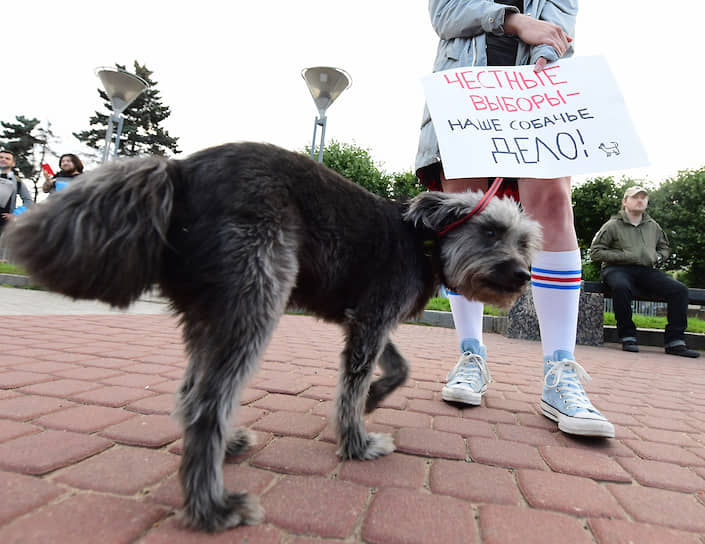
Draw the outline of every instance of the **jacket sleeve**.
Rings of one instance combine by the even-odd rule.
[[[575,38],[575,27],[578,8],[578,4],[577,0],[548,0],[539,15],[540,20],[551,22],[559,26],[571,37]],[[560,59],[557,52],[553,47],[543,44],[531,47],[530,60],[530,64],[535,64],[539,57],[545,57],[550,63]],[[568,57],[572,56],[574,49],[571,42],[564,56]]]
[[[662,264],[664,262],[669,258],[671,254],[670,247],[667,237],[665,233],[662,229],[658,229],[660,230],[660,236],[657,242],[656,247],[656,251],[660,259],[658,264]]]
[[[433,28],[441,39],[446,40],[464,37],[472,37],[486,32],[500,35],[504,33],[503,26],[506,12],[519,12],[515,7],[501,5],[489,0],[429,0],[429,11]]]
[[[34,205],[34,201],[32,197],[30,192],[22,181],[19,181],[18,186],[19,184],[19,194],[22,200],[25,207],[28,208]]]
[[[616,240],[610,227],[610,221],[602,226],[593,239],[590,249],[590,256],[593,261],[608,264],[625,264],[626,259],[624,249],[616,246]]]

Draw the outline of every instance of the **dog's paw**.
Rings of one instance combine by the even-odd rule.
[[[248,429],[240,427],[242,428],[237,428],[229,438],[226,447],[226,457],[237,457],[243,454],[252,446],[257,442],[254,433]]]
[[[182,522],[185,527],[208,532],[217,532],[233,528],[242,525],[254,525],[260,523],[264,517],[264,511],[256,498],[246,493],[233,493],[227,495],[222,502],[197,510],[185,506],[182,516]]]
[[[342,445],[337,452],[338,456],[344,459],[371,460],[388,454],[394,451],[395,447],[392,435],[387,433],[370,433],[366,435],[365,442],[357,447],[353,447]]]

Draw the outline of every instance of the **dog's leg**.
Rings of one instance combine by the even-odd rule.
[[[409,366],[406,360],[391,341],[388,341],[378,361],[379,366],[383,372],[383,376],[378,379],[371,384],[367,398],[365,411],[370,412],[375,409],[377,405],[395,389],[406,381],[409,371]]]
[[[241,353],[231,353],[229,361],[221,362],[216,369],[211,361],[194,361],[193,357],[182,388],[179,411],[184,424],[183,446],[184,452],[180,470],[181,481],[184,493],[184,522],[187,527],[213,532],[243,524],[256,524],[263,518],[263,512],[257,501],[244,493],[228,493],[223,484],[222,465],[228,445],[229,422],[234,398],[236,402],[244,380],[255,361],[244,361]],[[242,435],[235,434],[244,450]],[[211,353],[203,353],[207,358]]]
[[[246,493],[228,493],[223,483],[222,464],[226,454],[240,454],[250,442],[248,433],[240,429],[231,434],[230,415],[239,402],[239,394],[248,376],[255,367],[284,310],[296,277],[297,269],[293,247],[284,246],[264,246],[261,240],[236,239],[227,256],[217,261],[218,268],[227,272],[218,284],[218,290],[200,292],[198,298],[187,300],[179,307],[183,309],[184,335],[191,358],[181,392],[180,410],[184,431],[184,453],[179,473],[184,493],[184,521],[187,526],[202,530],[217,531],[243,524],[256,524],[263,518],[263,511],[257,500]]]
[[[387,327],[382,324],[358,322],[351,318],[348,324],[348,331],[346,345],[343,354],[342,369],[336,404],[336,418],[339,444],[338,455],[344,459],[373,459],[387,454],[395,450],[391,435],[384,433],[366,433],[363,421],[364,408],[373,368],[385,342]]]
[[[229,457],[237,457],[241,455],[256,443],[254,435],[248,428],[239,428],[232,432],[227,441],[226,448],[226,455]]]

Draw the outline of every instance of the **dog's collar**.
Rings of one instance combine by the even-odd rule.
[[[468,214],[443,228],[436,234],[439,239],[455,228],[466,222],[472,217],[482,212],[488,204],[490,200],[494,197],[502,183],[503,179],[502,177],[496,177],[494,181],[490,186],[487,191],[476,205]]]

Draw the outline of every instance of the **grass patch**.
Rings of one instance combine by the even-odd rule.
[[[450,311],[450,304],[448,299],[443,297],[435,297],[430,299],[425,310],[446,311]],[[500,316],[504,316],[508,315],[508,310],[501,309],[488,304],[484,306],[484,315]]]
[[[632,318],[635,324],[638,329],[648,328],[664,330],[668,319],[664,316],[646,316],[638,314],[633,314]],[[693,333],[705,333],[705,321],[697,318],[688,318],[686,331]],[[604,321],[605,325],[616,325],[616,320],[613,312],[604,312]]]
[[[645,329],[647,328],[664,330],[668,319],[664,316],[646,316],[638,314],[633,314],[633,321],[638,329]],[[439,297],[435,297],[430,300],[426,307],[427,310],[446,311],[450,311],[450,304],[447,298]],[[705,333],[705,321],[697,318],[688,318],[687,332],[696,333]],[[484,310],[484,315],[501,316],[508,315],[508,311],[494,307],[490,305],[485,305]],[[616,320],[613,312],[604,312],[604,325],[616,325]]]
[[[23,275],[28,275],[25,269],[19,266],[7,263],[0,263],[0,273],[8,274]]]

